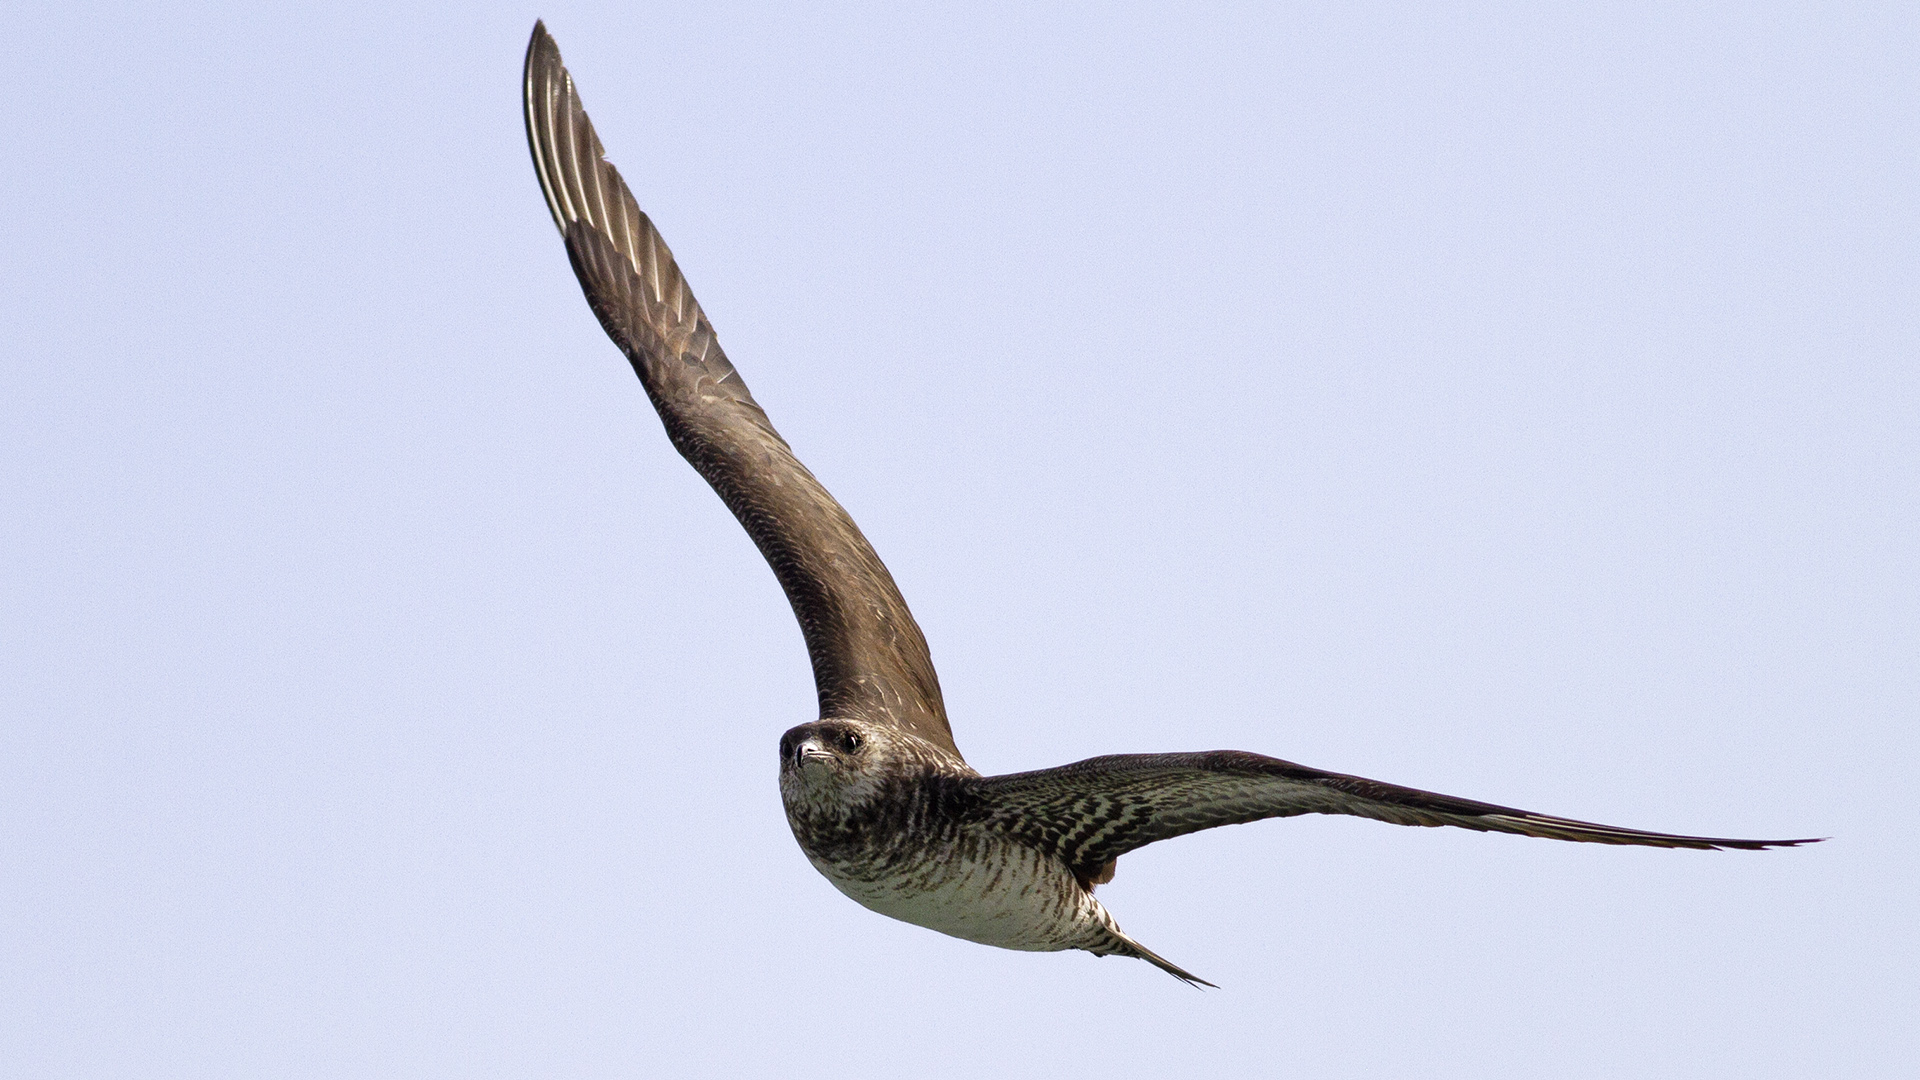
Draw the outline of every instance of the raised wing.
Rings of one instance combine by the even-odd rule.
[[[670,252],[614,167],[608,163],[551,36],[536,23],[526,58],[524,90],[529,144],[542,188],[589,304],[614,342],[627,354],[675,447],[714,488],[770,563],[799,620],[811,658],[822,714],[894,725],[957,754],[927,646],[891,576],[848,514],[798,460],[770,422],[718,345],[712,327],[688,288]]]
[[[1208,828],[1307,813],[1347,814],[1404,825],[1447,826],[1573,841],[1694,849],[1756,849],[1804,844],[1814,840],[1743,840],[1647,832],[1567,819],[1319,770],[1248,752],[1219,751],[1202,753],[1103,756],[1048,770],[981,778],[971,782],[997,827],[1059,854],[1089,886],[1111,879],[1115,858],[1144,845]]]

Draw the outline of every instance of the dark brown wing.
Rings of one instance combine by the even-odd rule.
[[[822,714],[892,724],[957,754],[925,641],[888,571],[846,512],[794,456],[725,356],[666,246],[604,153],[550,35],[537,23],[525,58],[525,109],[530,148],[543,191],[590,305],[611,338],[629,357],[675,446],[720,495],[771,565],[801,624],[812,662]]]
[[[1214,827],[1309,813],[1347,814],[1405,825],[1457,827],[1573,841],[1693,849],[1756,849],[1816,842],[1811,840],[1743,840],[1646,832],[1561,818],[1308,768],[1278,759],[1234,750],[1201,753],[1103,756],[1048,770],[981,778],[971,782],[1000,829],[1058,853],[1090,884],[1108,880],[1116,857],[1147,844]]]

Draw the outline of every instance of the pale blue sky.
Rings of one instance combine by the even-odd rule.
[[[1920,22],[1910,5],[1360,5],[1231,8],[584,4],[281,8],[32,5],[11,14],[0,319],[0,1060],[19,1077],[602,1077],[733,1072],[790,1076],[1867,1077],[1903,1075],[1916,1057],[1920,582],[1914,523],[1920,460]],[[1103,752],[1240,748],[1441,791],[1634,827],[1735,836],[1836,836],[1811,849],[1756,854],[1624,850],[1312,817],[1216,831],[1133,853],[1102,894],[1130,933],[1224,989],[1196,994],[1141,962],[990,950],[866,913],[813,873],[787,833],[775,787],[775,740],[814,707],[798,628],[747,537],[667,443],[634,378],[582,302],[527,160],[517,98],[520,55],[536,15],[554,31],[613,159],[657,221],[758,399],[887,559],[933,644],[961,749],[985,772],[1044,767]]]

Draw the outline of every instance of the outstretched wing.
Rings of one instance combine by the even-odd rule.
[[[676,448],[714,488],[770,563],[799,620],[811,658],[822,714],[893,725],[956,753],[927,646],[894,581],[851,518],[793,454],[730,364],[666,246],[603,151],[550,34],[536,23],[526,58],[524,90],[529,144],[543,191],[591,307],[614,342],[628,355]]]
[[[1646,832],[1556,817],[1319,770],[1248,752],[1217,751],[1204,753],[1103,756],[1048,770],[981,778],[972,782],[997,827],[1061,855],[1086,884],[1096,884],[1111,879],[1113,859],[1144,845],[1208,828],[1307,813],[1347,814],[1405,825],[1457,827],[1573,841],[1678,848],[1763,848],[1804,844],[1813,840],[1742,840]]]

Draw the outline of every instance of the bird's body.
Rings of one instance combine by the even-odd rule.
[[[881,914],[982,944],[1026,951],[1050,951],[1104,944],[1109,934],[1103,909],[1058,857],[992,829],[965,783],[942,771],[890,775],[870,804],[811,811],[800,792],[787,797],[788,820],[811,864],[846,896]]]
[[[967,940],[1022,951],[1074,950],[1139,957],[1188,982],[1201,982],[1125,935],[1093,894],[1128,850],[1202,829],[1307,813],[1348,814],[1404,825],[1446,826],[1597,843],[1690,848],[1761,848],[1810,842],[1727,839],[1647,832],[1571,820],[1338,774],[1242,751],[1108,756],[1035,772],[987,777],[969,767],[955,745],[926,642],[887,570],[845,510],[795,457],[728,360],[663,241],[603,152],[551,37],[537,24],[527,55],[524,88],[529,144],[545,196],[591,308],[633,365],[673,444],[717,492],[765,556],[795,610],[812,661],[821,718],[788,730],[780,742],[780,789],[789,824],[809,861],[839,890],[871,910]]]
[[[789,824],[812,865],[845,895],[876,912],[973,942],[1022,951],[1085,950],[1099,955],[1122,954],[1151,959],[1186,980],[1194,977],[1166,963],[1121,932],[1092,889],[1058,851],[1028,841],[1000,815],[980,776],[953,753],[881,726],[838,720],[804,725],[789,732],[782,742],[781,792]]]

